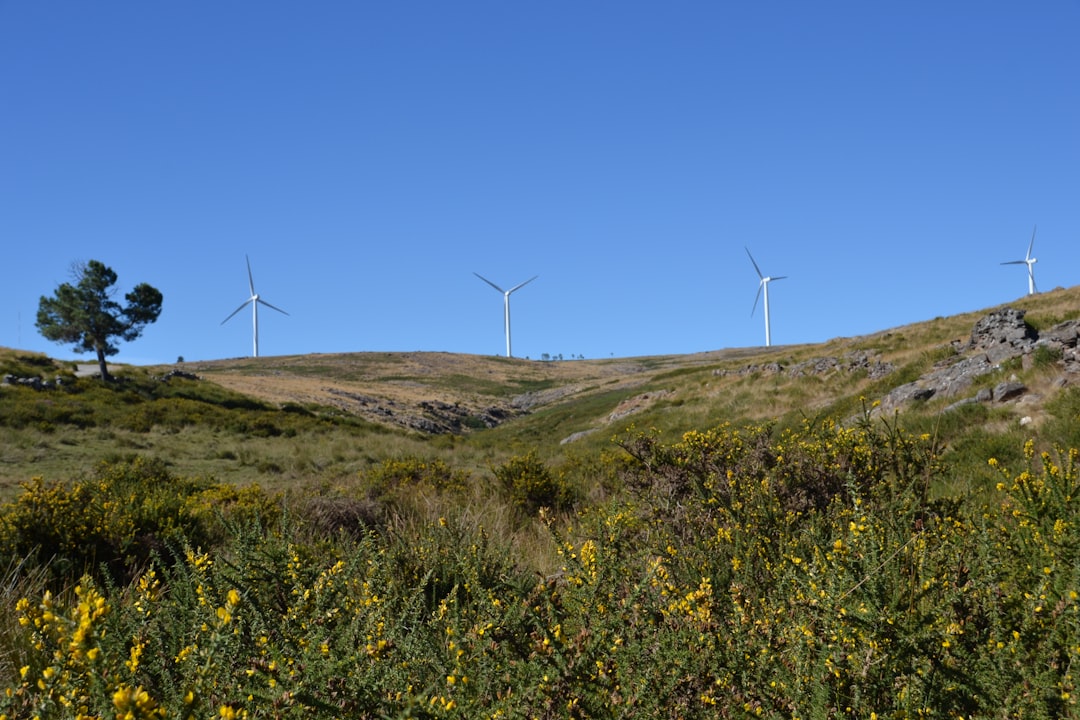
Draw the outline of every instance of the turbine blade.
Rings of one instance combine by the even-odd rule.
[[[502,294],[506,292],[500,287],[486,278],[485,278],[477,273],[472,273],[495,289]]]
[[[281,314],[290,315],[287,312],[267,302],[260,297],[257,302],[277,311],[283,313]]]
[[[510,294],[536,279],[537,279],[538,275],[537,275],[515,286],[508,291],[507,290],[507,294]]]
[[[1001,265],[1020,264],[1027,264],[1027,260],[1018,260],[1016,261],[1009,261],[1000,263]]]
[[[751,314],[752,318],[756,310],[756,306],[760,298],[762,291],[763,286],[764,288],[765,282],[763,278],[759,284]]]
[[[761,272],[756,262],[750,253],[750,251],[744,245],[744,249],[745,249],[756,271],[759,276],[759,278],[764,279],[764,275]]]
[[[222,325],[246,307],[253,300],[249,298],[250,299],[246,301],[221,322]]]
[[[250,261],[247,255],[245,256],[249,278],[249,287],[251,295],[254,296],[256,295],[254,288],[252,271],[251,270]]]
[[[770,281],[774,281],[784,279],[785,279],[789,276],[776,276],[774,277],[770,277]]]
[[[1030,260],[1033,247],[1037,225],[1033,229],[1033,233],[1031,238],[1025,259]]]

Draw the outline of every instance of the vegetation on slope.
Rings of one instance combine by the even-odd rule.
[[[536,574],[501,536],[452,516],[425,523],[341,524],[335,534],[316,530],[315,514],[268,508],[259,493],[228,502],[214,532],[195,545],[196,526],[160,533],[161,551],[146,558],[113,544],[127,563],[88,563],[82,578],[32,580],[18,567],[5,585],[16,614],[5,629],[3,717],[542,717],[869,717],[1076,716],[1074,663],[1080,651],[1080,542],[1075,505],[1078,452],[1037,454],[1029,442],[1020,469],[996,466],[1000,481],[990,504],[930,499],[927,490],[941,466],[934,442],[867,419],[853,429],[823,422],[776,435],[764,426],[692,432],[670,445],[636,432],[621,441],[632,461],[620,464],[619,480],[626,492],[575,516],[539,513],[559,557],[554,573]],[[58,490],[51,498],[29,492],[5,513],[2,537],[7,557],[43,507],[80,518],[87,504],[61,502]],[[137,463],[105,469],[107,498],[122,485],[133,513],[152,505],[153,483],[127,482],[158,470]],[[419,482],[434,494],[459,492],[454,475],[438,470]],[[39,536],[40,546],[67,558],[71,552]],[[79,526],[87,538],[104,527],[91,522]],[[128,580],[118,585],[114,567],[128,567]],[[194,498],[219,488],[192,487]],[[236,508],[258,509],[245,520]]]
[[[342,358],[354,366],[338,380],[327,357],[262,359],[244,369],[204,364],[197,380],[155,369],[121,368],[116,384],[90,383],[38,355],[0,353],[4,373],[63,379],[47,391],[19,385],[0,389],[7,504],[0,513],[0,589],[17,612],[0,623],[0,717],[603,717],[1076,716],[1073,666],[1080,651],[1080,540],[1075,503],[1080,437],[1080,390],[1056,384],[1055,358],[1000,369],[1025,381],[1042,399],[1024,406],[973,404],[944,411],[945,401],[917,402],[879,417],[874,400],[935,365],[976,320],[974,314],[816,346],[676,358],[540,363],[453,357],[445,374],[431,372],[432,357]],[[431,436],[353,415],[310,394],[272,396],[247,393],[302,374],[336,390],[408,405],[431,388],[478,408],[522,396],[528,411],[495,427]],[[882,378],[859,368],[799,376],[761,368],[871,351],[897,369]],[[1077,290],[1026,299],[1033,325],[1077,317]]]

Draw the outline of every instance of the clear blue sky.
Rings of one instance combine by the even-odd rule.
[[[927,2],[507,1],[295,2],[39,2],[0,0],[0,344],[73,359],[70,347],[45,341],[33,326],[39,298],[67,280],[72,261],[98,259],[117,270],[121,294],[146,281],[164,292],[163,315],[114,359],[139,364],[245,356],[251,353],[250,312],[219,323],[249,296],[244,254],[250,255],[257,292],[290,315],[260,311],[260,354],[422,350],[503,354],[502,297],[472,272],[507,287],[540,275],[511,298],[514,355],[600,358],[693,352],[764,344],[762,308],[750,317],[758,280],[743,248],[747,245],[766,274],[789,276],[770,287],[773,344],[816,342],[1006,303],[1027,293],[1025,269],[998,263],[1023,258],[1035,224],[1036,283],[1043,290],[1080,284],[1080,0]]]

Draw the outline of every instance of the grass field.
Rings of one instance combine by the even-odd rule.
[[[880,414],[876,402],[955,356],[983,311],[815,345],[729,350],[686,356],[544,362],[436,353],[364,353],[196,362],[164,367],[116,367],[114,384],[74,375],[72,362],[0,349],[0,373],[61,383],[42,389],[13,384],[0,387],[0,591],[14,611],[0,625],[0,717],[1076,717],[1074,665],[1080,657],[1080,517],[1076,511],[1080,409],[1078,381],[1049,353],[1008,361],[964,391],[971,395],[1009,378],[1027,386],[1022,400],[949,406],[958,398],[919,400]],[[1080,288],[1017,300],[1037,329],[1080,317]]]

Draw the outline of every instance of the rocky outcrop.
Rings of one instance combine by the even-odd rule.
[[[341,410],[366,417],[377,422],[389,423],[427,434],[460,434],[474,429],[494,427],[519,414],[510,409],[494,405],[481,409],[471,408],[459,403],[449,403],[436,400],[425,400],[411,406],[388,399],[326,387],[324,391],[335,398],[334,404]]]
[[[837,372],[853,373],[864,370],[870,379],[876,379],[886,376],[895,370],[895,366],[891,363],[878,360],[876,352],[859,350],[848,353],[841,357],[824,357],[814,358],[786,367],[776,362],[749,365],[737,370],[714,370],[714,376],[764,374],[768,375],[785,374],[791,377],[799,377],[830,374]]]
[[[952,343],[957,356],[937,364],[934,369],[917,380],[897,387],[881,399],[879,411],[888,412],[910,401],[959,397],[973,385],[975,380],[1000,369],[1003,362],[1021,357],[1026,368],[1041,347],[1054,356],[1058,356],[1064,373],[1080,373],[1080,350],[1077,343],[1080,338],[1080,321],[1066,321],[1040,334],[1024,321],[1025,311],[1007,307],[995,311],[980,319],[974,326],[969,341]],[[962,399],[947,407],[951,409],[973,402],[1009,402],[1021,399],[1029,392],[1027,387],[1014,377],[995,385],[992,389],[984,388],[971,397]]]
[[[173,379],[200,380],[198,375],[177,369],[173,369],[161,377],[157,378],[159,381],[168,382]]]
[[[45,380],[39,376],[18,376],[11,374],[4,375],[0,384],[4,385],[26,387],[36,390],[45,390],[52,389],[62,384],[62,380],[58,375],[53,381]]]
[[[957,347],[958,352],[974,350],[984,351],[991,364],[996,364],[1029,351],[1039,338],[1038,333],[1023,320],[1027,311],[1007,307],[992,312],[978,321],[973,328],[970,339],[966,347]]]
[[[1060,361],[1064,372],[1071,375],[1080,374],[1080,320],[1071,320],[1059,324],[1040,334],[1038,345],[1044,345],[1051,353],[1060,353],[1061,357]]]

